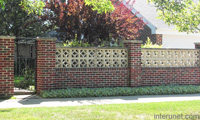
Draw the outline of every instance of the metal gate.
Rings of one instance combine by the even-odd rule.
[[[19,37],[15,39],[15,46],[14,63],[14,86],[16,90],[16,88],[34,90],[36,89],[36,78],[35,80],[36,72],[35,73],[36,65],[36,39],[34,38],[25,38]]]

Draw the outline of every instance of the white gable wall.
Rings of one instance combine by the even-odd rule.
[[[200,42],[200,36],[198,35],[175,35],[163,34],[162,38],[162,42],[163,48],[185,48],[194,49],[195,47],[194,43],[196,42]]]

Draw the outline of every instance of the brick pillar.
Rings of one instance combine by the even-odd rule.
[[[4,97],[8,97],[13,95],[14,93],[14,43],[15,37],[10,37],[0,36],[0,98]]]
[[[138,40],[126,40],[125,39],[124,44],[128,49],[128,61],[129,73],[130,87],[135,87],[140,86],[141,80],[141,45],[142,41]]]
[[[36,86],[37,94],[38,94],[43,90],[47,90],[54,89],[55,87],[54,83],[55,77],[55,73],[56,57],[55,58],[56,52],[56,39],[50,38],[37,38],[37,42],[36,43],[37,47],[37,51],[36,70],[37,73],[36,74],[37,85]]]
[[[194,43],[195,45],[195,49],[199,49],[199,53],[200,51],[200,42],[196,42]],[[200,68],[200,55],[199,57],[199,63],[197,63],[199,66]]]
[[[195,45],[195,49],[200,49],[200,42],[196,42],[194,43]]]
[[[156,44],[161,45],[162,45],[162,34],[156,34]]]

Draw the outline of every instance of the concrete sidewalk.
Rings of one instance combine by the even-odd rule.
[[[69,98],[49,99],[43,99],[38,96],[34,95],[22,95],[14,96],[18,99],[0,100],[0,108],[8,108],[27,107],[49,107],[68,106],[73,106],[88,105],[92,105],[111,104],[130,103],[142,103],[157,102],[176,101],[183,101],[196,100],[200,100],[200,94],[189,94],[185,95],[155,95],[135,96],[126,96],[106,97],[101,97],[81,98]]]

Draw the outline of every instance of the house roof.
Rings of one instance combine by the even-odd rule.
[[[151,29],[152,34],[165,34],[182,35],[195,35],[199,36],[200,34],[198,33],[194,33],[188,34],[184,32],[177,32],[179,31],[175,30],[175,26],[174,25],[170,25],[170,26],[166,24],[165,23],[165,22],[157,18],[158,14],[157,16],[157,10],[156,12],[157,8],[153,5],[155,4],[149,3],[147,3],[147,0],[135,0],[135,2],[133,5],[133,9],[132,11],[133,13],[138,12],[140,13],[136,15],[139,17],[142,17],[144,22],[145,22],[149,23],[147,24]],[[192,1],[196,2],[199,0],[194,0]],[[127,1],[129,0],[126,0],[123,2]],[[133,1],[134,1],[134,0],[130,0]]]
[[[161,20],[156,18],[158,16],[157,13],[156,9],[158,8],[154,7],[154,5],[150,3],[147,3],[147,0],[136,0],[133,6],[133,7],[135,11],[132,12],[134,12],[138,11],[140,13],[136,16],[141,17],[143,17],[144,22],[148,22],[147,26],[148,25],[149,26],[153,25],[157,31],[157,29],[162,29],[173,30],[174,28],[174,26],[173,25],[169,26],[166,24],[165,23],[165,22]]]

